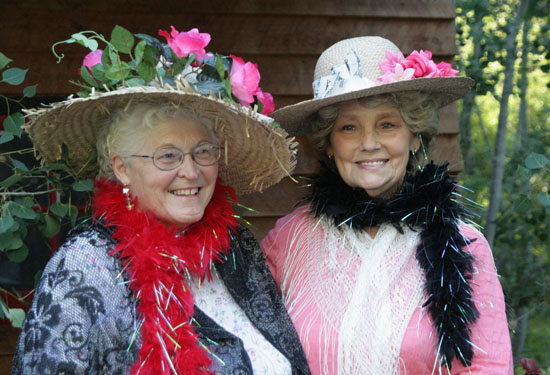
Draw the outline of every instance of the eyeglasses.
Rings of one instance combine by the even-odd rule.
[[[186,153],[175,147],[159,148],[151,155],[129,155],[132,157],[152,158],[153,163],[158,169],[166,171],[168,170],[172,170],[180,166],[183,162],[185,155],[190,154],[193,161],[200,166],[209,166],[214,164],[219,160],[221,153],[220,151],[221,147],[211,143],[205,143],[197,146],[190,152]]]

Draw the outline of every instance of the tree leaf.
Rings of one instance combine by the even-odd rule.
[[[126,29],[118,25],[116,25],[113,30],[111,34],[111,42],[118,51],[124,53],[129,54],[133,48],[134,42],[134,38],[132,34]]]
[[[76,191],[81,191],[79,192],[86,191],[91,191],[93,188],[94,183],[93,180],[89,179],[85,179],[85,180],[76,181],[72,184],[72,188]]]
[[[29,171],[29,170],[26,165],[22,162],[13,158],[10,158],[15,168],[20,170],[23,171]]]
[[[15,221],[14,221],[12,216],[8,214],[5,215],[2,215],[1,219],[0,217],[0,233],[5,233],[10,231],[15,225]]]
[[[13,62],[13,60],[9,58],[2,53],[0,51],[0,70],[5,68],[12,60]]]
[[[0,233],[0,249],[4,250],[5,251],[9,250],[13,250],[21,248],[23,246],[23,242],[20,237],[20,233],[16,232],[7,232],[5,233]]]
[[[37,85],[31,85],[33,86],[28,86],[23,89],[23,93],[24,97],[28,97],[29,98],[35,96],[36,92]]]
[[[59,233],[60,227],[60,222],[50,214],[45,214],[44,217],[44,223],[40,230],[41,230],[42,234],[47,238],[50,238],[54,236]]]
[[[28,207],[18,202],[12,202],[12,205],[10,205],[10,213],[14,216],[18,217],[22,219],[27,219],[31,220],[36,218],[37,216],[36,212],[30,207]]]
[[[550,195],[547,193],[542,193],[542,192],[537,195],[537,197],[538,199],[542,205],[548,208],[550,208]]]
[[[24,123],[24,118],[22,114],[23,113],[17,112],[6,117],[6,118],[3,123],[4,127],[4,129],[8,132],[13,134],[14,136],[21,137],[22,130],[21,127]]]
[[[20,84],[24,81],[27,71],[28,73],[28,69],[12,68],[5,70],[2,75],[3,79],[3,82],[5,82],[11,85],[18,85]]]
[[[522,165],[518,165],[516,173],[517,173],[518,178],[522,179],[524,180],[529,178],[530,176],[530,171]]]
[[[17,174],[14,174],[9,177],[5,179],[0,182],[0,187],[7,188],[16,183],[22,179],[22,176]]]
[[[20,247],[13,250],[9,250],[5,253],[7,257],[8,257],[10,261],[19,263],[24,261],[27,257],[29,252],[27,246],[21,242],[21,246]]]
[[[23,322],[25,317],[25,313],[23,309],[19,308],[11,308],[7,311],[9,311],[9,319],[13,327],[18,328],[22,328]]]
[[[533,152],[526,157],[525,162],[526,167],[530,169],[538,169],[544,167],[548,162],[548,160],[544,155]]]
[[[531,199],[526,195],[524,194],[520,194],[518,198],[514,200],[514,208],[519,212],[526,212],[530,210],[532,205]]]
[[[68,207],[65,205],[59,202],[56,202],[50,206],[50,212],[61,218],[65,217],[68,211]]]
[[[13,134],[8,132],[4,132],[0,138],[0,144],[3,144],[9,142],[14,139],[14,135]]]

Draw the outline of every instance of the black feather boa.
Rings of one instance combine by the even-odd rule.
[[[460,234],[457,221],[466,214],[466,210],[457,200],[457,184],[447,176],[447,165],[438,165],[431,163],[416,174],[406,179],[399,191],[387,200],[379,200],[369,197],[363,189],[352,188],[345,183],[338,174],[325,166],[321,166],[321,173],[314,178],[312,195],[306,199],[310,204],[314,216],[326,215],[332,219],[335,226],[348,225],[356,229],[390,223],[402,233],[404,224],[414,230],[420,230],[420,243],[416,251],[416,257],[426,277],[425,290],[429,297],[425,305],[429,310],[439,337],[437,352],[440,356],[440,365],[450,368],[454,358],[459,358],[465,366],[470,366],[473,355],[473,350],[470,340],[470,325],[477,320],[479,313],[471,297],[472,289],[470,282],[473,269],[473,257],[461,249],[471,242]]]

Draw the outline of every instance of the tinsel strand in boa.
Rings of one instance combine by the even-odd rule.
[[[233,190],[218,183],[202,219],[179,234],[159,221],[150,213],[135,209],[127,210],[122,186],[104,179],[96,182],[97,191],[94,197],[94,218],[103,220],[114,229],[114,239],[119,241],[112,254],[122,260],[129,279],[129,286],[137,300],[137,309],[141,323],[140,331],[142,342],[138,359],[131,370],[131,374],[156,375],[210,374],[211,359],[205,346],[201,345],[191,323],[194,311],[194,299],[187,281],[194,275],[200,278],[211,277],[211,267],[225,255],[230,245],[230,232],[236,230],[237,220],[228,198],[237,201]]]
[[[466,211],[458,201],[457,184],[447,176],[447,165],[438,165],[431,163],[416,174],[407,178],[400,189],[392,198],[385,200],[374,199],[368,196],[364,190],[352,188],[345,183],[337,173],[323,165],[319,175],[314,178],[312,195],[306,199],[311,205],[314,216],[326,215],[332,219],[335,226],[347,225],[358,230],[365,227],[378,226],[383,223],[390,223],[402,233],[402,226],[406,225],[414,230],[420,230],[420,243],[416,251],[416,257],[426,277],[425,290],[429,298],[426,303],[439,337],[437,356],[440,365],[450,369],[453,358],[459,358],[464,365],[470,366],[474,353],[470,339],[470,325],[477,320],[479,313],[472,298],[471,276],[473,271],[472,256],[462,249],[471,242],[459,232],[459,220],[464,218]]]

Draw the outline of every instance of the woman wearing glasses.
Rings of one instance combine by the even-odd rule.
[[[73,99],[31,113],[30,134],[40,155],[48,162],[56,160],[63,143],[69,148],[71,166],[85,169],[89,155],[98,153],[92,219],[76,227],[45,269],[24,324],[14,360],[14,374],[272,374],[310,374],[297,335],[282,303],[259,246],[249,231],[239,224],[232,207],[236,203],[235,192],[247,193],[271,186],[292,170],[295,153],[285,132],[271,125],[270,119],[242,106],[230,97],[222,98],[202,94],[199,80],[196,85],[122,87],[82,99]]]

